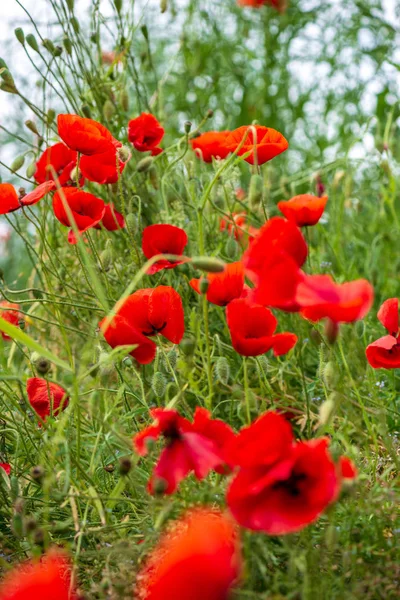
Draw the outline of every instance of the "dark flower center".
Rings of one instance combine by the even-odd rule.
[[[301,483],[307,479],[307,475],[303,473],[292,473],[290,477],[287,480],[278,482],[274,484],[273,489],[278,490],[283,490],[291,496],[296,497],[300,495],[302,491],[301,487]]]

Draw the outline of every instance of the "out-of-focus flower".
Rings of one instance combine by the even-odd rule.
[[[238,152],[239,157],[249,153],[251,154],[244,160],[253,166],[254,162],[254,149],[256,149],[257,159],[257,164],[261,165],[287,150],[288,146],[288,142],[281,133],[273,129],[258,125],[254,125],[250,130],[248,126],[240,127],[229,133],[223,142],[224,148],[229,152],[235,152],[242,142],[244,137],[246,136],[245,142]],[[256,140],[253,139],[253,127],[256,131]]]
[[[0,301],[0,317],[14,326],[18,326],[22,316],[19,311],[19,304],[11,303],[7,301]],[[5,332],[0,332],[4,340],[12,340]]]
[[[8,476],[11,472],[11,465],[8,463],[0,463],[0,468],[4,470]]]
[[[320,197],[307,194],[303,194],[294,197],[287,201],[282,201],[278,203],[278,208],[287,219],[294,222],[299,227],[308,226],[312,226],[318,223],[324,211],[328,198],[327,196]]]
[[[69,402],[69,398],[66,391],[62,387],[57,384],[53,383],[41,378],[29,378],[27,381],[26,388],[28,399],[31,406],[44,422],[49,415],[56,416],[59,412],[67,407]]]
[[[165,254],[182,255],[188,242],[188,237],[185,231],[181,228],[167,224],[156,224],[148,226],[144,229],[142,239],[142,249],[147,260],[159,254]],[[150,275],[164,269],[171,269],[184,262],[183,260],[171,261],[162,259],[150,267],[147,272]]]
[[[224,271],[220,273],[209,273],[207,277],[209,284],[206,296],[208,301],[219,306],[225,306],[235,299],[241,297],[244,292],[244,268],[242,262],[234,262],[226,265]],[[200,279],[192,279],[189,284],[196,292],[200,294]]]
[[[397,298],[390,298],[383,303],[378,312],[378,319],[387,330],[389,335],[384,336],[369,345],[366,350],[366,356],[369,363],[373,368],[386,368],[384,369],[400,368],[400,341],[399,318],[399,302]]]
[[[230,131],[215,132],[217,131],[211,131],[202,134],[190,141],[191,146],[197,156],[207,163],[211,162],[213,158],[218,159],[223,159],[230,153],[224,143],[229,132]]]
[[[80,234],[95,226],[100,223],[105,213],[105,205],[103,200],[87,192],[74,188],[62,188],[55,193],[53,200],[53,208],[55,216],[63,225],[72,227],[72,224],[64,206],[64,200],[70,208],[74,220]],[[76,237],[71,229],[68,238],[69,243],[76,243]]]
[[[60,142],[47,148],[42,154],[36,164],[36,169],[34,176],[37,183],[43,183],[50,180],[54,180],[52,168],[56,172],[59,186],[63,186],[74,185],[75,183],[71,178],[71,174],[76,166],[77,160],[77,152],[68,148],[64,143]]]
[[[164,135],[164,130],[154,115],[147,113],[140,113],[142,114],[138,117],[129,121],[128,126],[128,139],[138,151],[143,152],[150,151],[157,154],[159,149],[158,146]]]
[[[13,185],[6,183],[0,183],[0,214],[5,214],[16,211],[24,206],[30,206],[35,204],[56,187],[54,181],[48,181],[39,185],[32,191],[27,194],[23,194],[18,195]]]

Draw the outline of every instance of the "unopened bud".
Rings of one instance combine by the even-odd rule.
[[[108,246],[101,252],[100,257],[100,262],[103,269],[106,272],[111,268],[113,260],[113,256],[112,247]]]
[[[153,158],[151,156],[147,156],[139,161],[136,166],[136,170],[139,172],[144,172],[148,171],[151,166],[153,162]]]
[[[63,40],[63,44],[67,54],[71,55],[72,53],[72,44],[70,39],[66,36],[64,36]]]
[[[56,115],[55,109],[49,108],[47,112],[47,125],[50,126],[51,126],[55,119]]]
[[[86,104],[82,104],[81,108],[81,112],[83,113],[86,118],[92,118],[92,115],[90,107]]]
[[[186,134],[189,134],[191,130],[192,124],[190,121],[185,121],[184,126],[184,130]]]
[[[75,17],[71,17],[70,22],[71,25],[73,29],[76,34],[79,34],[80,30],[80,26],[78,21]]]
[[[66,0],[66,2],[67,6],[71,13],[72,11],[73,13],[74,7],[74,0]]]
[[[332,414],[335,407],[335,404],[332,399],[329,398],[321,404],[319,411],[319,425],[326,425],[330,420]]]
[[[12,172],[15,172],[19,170],[24,164],[25,160],[25,156],[23,155],[18,155],[11,164],[10,168]]]
[[[168,352],[167,356],[170,367],[174,370],[175,370],[178,358],[178,356],[175,347],[174,347]]]
[[[228,258],[233,259],[236,257],[238,247],[237,243],[233,237],[229,237],[226,242],[225,247],[225,254],[226,254]]]
[[[147,41],[148,39],[148,29],[146,25],[142,25],[144,26],[141,26],[141,31],[143,35],[143,36]]]
[[[4,81],[3,80],[0,84],[0,90],[5,91],[3,92],[14,94],[18,94],[18,91],[14,83],[11,84]]]
[[[0,58],[0,69],[6,69],[8,68],[6,62],[5,63],[4,59]]]
[[[215,112],[211,109],[208,109],[207,114],[206,112],[206,116],[209,120],[210,119],[213,117],[214,113]]]
[[[16,37],[19,42],[23,45],[25,44],[25,36],[23,31],[22,28],[16,28],[14,31]]]
[[[18,512],[17,512],[13,514],[11,526],[13,532],[16,537],[22,537],[23,535],[23,520],[22,515]]]
[[[159,186],[158,181],[158,177],[156,168],[155,168],[153,164],[149,170],[149,179],[152,186],[155,190],[158,190]]]
[[[222,383],[226,385],[228,383],[230,375],[230,368],[228,360],[224,357],[220,357],[215,364],[215,371],[217,380]]]
[[[32,34],[28,34],[26,37],[26,41],[28,44],[34,51],[39,53],[39,47],[36,39],[34,35]]]
[[[339,333],[339,323],[335,322],[328,318],[326,321],[325,326],[325,333],[328,343],[332,345],[335,343]]]
[[[334,362],[333,361],[329,361],[325,366],[323,370],[323,377],[325,384],[328,388],[330,388],[334,387],[338,380],[338,371],[336,366]]]
[[[122,476],[123,476],[127,475],[130,471],[132,467],[132,465],[131,460],[127,457],[123,458],[121,458],[119,462],[119,471]]]
[[[26,176],[29,180],[33,176],[36,170],[36,164],[37,163],[33,162],[27,167],[26,172]]]
[[[129,110],[129,95],[126,89],[122,89],[119,96],[120,104],[123,110],[126,112]]]
[[[257,174],[253,174],[250,179],[249,194],[249,201],[252,208],[258,205],[262,199],[263,193],[263,178]]]
[[[47,39],[43,39],[42,44],[44,46],[46,50],[52,54],[56,53],[55,52],[55,46],[53,42],[50,39],[46,38]]]
[[[134,213],[130,213],[126,216],[125,221],[128,232],[133,236],[136,233],[138,224],[137,225],[137,220],[136,215],[132,214]]]
[[[158,372],[155,372],[152,379],[151,384],[152,389],[155,395],[159,398],[163,397],[166,389],[166,382],[167,384],[165,377],[162,372],[156,371]]]
[[[191,356],[194,354],[196,343],[194,338],[190,337],[185,337],[187,338],[183,338],[179,346],[185,356]]]
[[[106,120],[110,121],[115,113],[115,109],[114,104],[110,101],[112,100],[106,100],[103,106],[103,114]]]
[[[0,76],[4,82],[10,85],[15,85],[14,82],[14,80],[12,76],[10,71],[6,68],[3,68],[0,73]]]
[[[120,14],[122,9],[122,0],[114,0],[114,5],[118,14]]]
[[[201,277],[199,283],[199,288],[200,294],[204,294],[203,295],[207,293],[209,286],[210,283],[208,279],[204,277]]]
[[[39,136],[39,132],[35,123],[31,120],[26,120],[25,123],[25,125],[30,131]]]
[[[131,157],[131,153],[129,149],[126,146],[122,146],[117,149],[117,155],[119,159],[121,162],[125,163],[129,161]]]
[[[217,258],[213,257],[199,256],[201,257],[193,257],[191,260],[193,266],[198,269],[211,273],[219,273],[224,271],[226,266],[224,262]]]
[[[161,0],[160,3],[160,9],[161,13],[165,13],[167,11],[168,7],[168,0]]]

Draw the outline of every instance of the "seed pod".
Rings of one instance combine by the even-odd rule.
[[[185,337],[187,338],[183,338],[179,346],[185,356],[191,356],[194,354],[196,343],[194,338],[192,337]]]
[[[26,120],[25,123],[25,125],[30,131],[39,136],[39,132],[35,123],[31,120]]]
[[[238,247],[237,243],[233,237],[229,237],[225,245],[225,254],[226,254],[228,258],[232,259],[236,257]]]
[[[166,389],[166,385],[167,383],[165,377],[162,372],[156,371],[158,372],[155,372],[152,378],[151,385],[153,391],[155,395],[159,398],[163,397]]]
[[[24,155],[20,155],[15,158],[10,167],[11,171],[15,173],[17,171],[24,165],[25,160],[25,156]]]
[[[121,90],[119,98],[120,104],[123,110],[126,112],[129,110],[129,95],[125,88]]]
[[[19,42],[23,45],[25,44],[25,36],[23,31],[22,28],[16,28],[14,31],[16,37]]]
[[[86,104],[82,104],[81,108],[81,112],[83,113],[85,117],[90,118],[92,118],[92,115],[90,107]]]
[[[67,54],[71,55],[72,53],[72,43],[70,39],[66,36],[64,36],[63,39],[63,44]]]
[[[203,295],[207,293],[209,286],[210,283],[208,279],[204,277],[200,278],[199,287],[200,294],[204,294]]]
[[[329,389],[333,387],[334,387],[338,380],[338,371],[336,366],[334,362],[333,361],[329,361],[325,366],[323,370],[323,379],[325,383],[325,384]]]
[[[51,126],[55,119],[56,115],[55,109],[49,108],[47,112],[47,125],[50,126]]]
[[[37,163],[33,162],[27,167],[26,172],[26,176],[29,180],[33,176],[36,170],[36,164]]]
[[[185,121],[184,124],[184,130],[186,134],[189,134],[192,126],[192,123],[189,121]]]
[[[193,257],[191,261],[193,266],[198,269],[211,273],[219,273],[224,271],[226,266],[224,262],[219,259],[214,257],[209,257],[201,256],[199,257]]]
[[[39,47],[36,39],[34,35],[32,34],[28,34],[26,37],[26,41],[31,48],[36,52],[40,53]]]
[[[149,156],[147,156],[139,161],[136,166],[136,170],[139,172],[144,172],[148,171],[151,166],[153,162],[153,157]]]
[[[250,179],[249,192],[249,201],[251,206],[254,207],[258,205],[262,199],[263,195],[263,178],[257,174],[253,174]]]
[[[137,230],[138,224],[136,215],[132,213],[130,213],[126,216],[125,221],[127,229],[131,236],[134,236]]]
[[[119,470],[121,475],[123,476],[127,475],[130,471],[132,467],[132,465],[131,460],[127,457],[125,457],[120,459],[119,464]]]
[[[219,357],[215,364],[215,372],[217,380],[222,383],[226,385],[228,383],[230,375],[230,368],[228,360],[224,357]]]
[[[34,364],[36,369],[39,374],[44,375],[48,373],[51,369],[52,364],[51,363],[47,358],[40,356],[39,356],[34,360]]]
[[[115,107],[111,100],[106,100],[103,106],[103,114],[106,120],[110,121],[115,113]]]
[[[79,34],[80,30],[80,26],[78,21],[74,16],[70,18],[70,23],[73,29],[76,34]]]

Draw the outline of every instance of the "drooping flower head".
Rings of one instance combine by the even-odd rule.
[[[167,254],[182,255],[188,242],[188,237],[185,231],[181,228],[167,224],[155,224],[147,227],[143,230],[142,241],[142,249],[147,260],[159,254]],[[147,272],[150,275],[164,269],[171,269],[184,262],[179,260],[171,261],[162,259],[150,267]]]
[[[0,214],[5,214],[16,211],[24,206],[30,206],[35,204],[56,187],[54,181],[48,181],[39,185],[32,191],[27,194],[22,194],[18,195],[13,185],[6,183],[0,183]]]
[[[74,188],[62,188],[55,193],[53,200],[53,209],[56,217],[63,225],[72,227],[70,219],[64,206],[64,201],[67,203],[80,234],[95,226],[102,221],[105,211],[105,205],[103,200],[87,192]],[[68,238],[70,243],[77,243],[72,229]]]
[[[244,356],[257,356],[265,353],[272,349],[276,357],[287,353],[297,343],[297,335],[288,332],[276,334],[277,320],[269,309],[263,306],[253,304],[247,299],[236,299],[229,303],[226,311],[227,321],[231,337],[233,348],[240,354]]]
[[[114,139],[110,131],[100,123],[91,119],[72,114],[60,114],[57,119],[58,131],[59,135],[63,141],[70,149],[89,156],[106,152],[112,146]]]
[[[261,165],[285,151],[288,147],[288,143],[282,134],[274,129],[258,125],[254,125],[250,130],[248,126],[240,127],[229,133],[223,142],[224,148],[229,152],[235,152],[240,145],[244,137],[247,136],[243,145],[238,152],[239,157],[249,153],[251,154],[244,160],[253,166],[254,162],[254,149],[256,145],[257,160],[257,164]],[[256,131],[256,141],[253,137],[253,127]]]
[[[19,311],[19,305],[15,303],[11,303],[7,301],[0,301],[0,317],[9,323],[15,326],[19,326],[19,323],[22,318],[22,316]],[[10,336],[3,332],[0,332],[4,340],[11,340]]]
[[[278,203],[278,208],[287,219],[295,223],[299,227],[312,226],[318,223],[324,211],[328,198],[327,196],[320,197],[306,194],[294,196],[294,197],[287,201],[282,201]]]
[[[225,306],[234,299],[241,297],[244,292],[244,268],[242,262],[234,262],[226,265],[224,271],[220,273],[209,273],[207,277],[209,285],[206,295],[208,301],[219,306]],[[200,279],[192,279],[189,285],[198,293],[200,293]]]
[[[34,176],[37,183],[43,183],[50,180],[54,180],[53,170],[56,172],[59,186],[67,186],[75,183],[72,179],[71,174],[77,163],[77,152],[68,148],[64,143],[60,142],[47,148],[42,154],[36,164],[36,169]]]
[[[172,523],[161,539],[154,551],[149,556],[137,578],[134,599],[141,600],[228,600],[230,593],[241,575],[242,561],[237,530],[230,518],[217,511],[205,508],[198,508],[189,512],[181,519]]]
[[[126,165],[130,157],[126,160],[120,158],[121,154],[117,151],[122,148],[122,144],[114,139],[106,151],[89,156],[82,156],[79,163],[79,167],[84,177],[89,180],[101,184],[112,184],[117,182]]]
[[[78,597],[75,591],[71,586],[71,565],[69,559],[65,553],[58,549],[48,551],[39,561],[29,561],[21,564],[8,573],[0,584],[0,600],[77,600]]]
[[[155,152],[157,155],[159,149],[158,146],[164,135],[164,130],[154,115],[147,113],[141,113],[141,115],[136,118],[129,121],[128,126],[128,138],[137,151],[144,152],[148,151]]]
[[[144,457],[147,453],[147,440],[156,440],[162,435],[167,442],[160,456],[149,483],[149,493],[154,493],[158,486],[162,485],[164,494],[172,494],[183,479],[193,471],[197,479],[202,480],[212,469],[222,473],[226,464],[225,445],[232,440],[234,434],[229,426],[221,420],[210,419],[210,413],[201,407],[196,409],[193,423],[182,417],[175,410],[155,409],[150,412],[155,422],[134,437],[134,445],[138,453]]]
[[[389,334],[382,337],[369,345],[366,350],[366,356],[369,363],[373,368],[383,368],[387,369],[396,368],[400,368],[400,341],[399,318],[399,302],[397,298],[390,298],[383,303],[378,312],[378,319],[387,330]]]
[[[55,416],[67,407],[69,402],[69,398],[66,391],[59,385],[48,381],[44,379],[35,377],[27,379],[26,389],[29,402],[32,407],[42,420],[45,421],[47,417],[51,415]]]
[[[208,163],[212,162],[212,158],[219,159],[224,159],[229,153],[229,151],[225,145],[225,141],[230,131],[215,132],[217,131],[211,131],[202,134],[190,141],[191,146],[197,156],[205,162]]]

